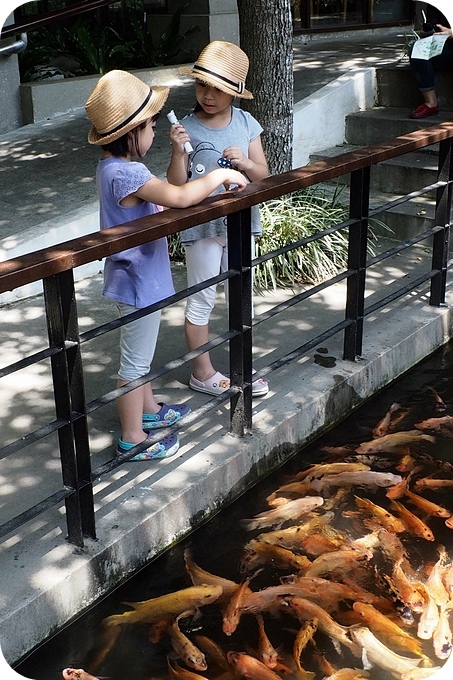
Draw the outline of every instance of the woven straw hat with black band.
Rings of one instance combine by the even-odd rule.
[[[203,49],[193,67],[181,67],[178,72],[182,75],[189,75],[235,97],[253,99],[253,94],[244,87],[249,67],[249,60],[246,54],[235,44],[223,41],[213,41]]]
[[[169,93],[169,87],[159,86],[151,88],[141,80],[128,72],[120,70],[112,70],[100,78],[85,105],[85,110],[93,125],[88,134],[88,143],[98,145],[105,145],[119,138],[137,126],[160,112],[166,101]]]

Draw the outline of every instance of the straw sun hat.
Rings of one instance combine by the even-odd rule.
[[[245,82],[249,66],[249,60],[246,54],[235,44],[223,41],[213,41],[203,49],[193,67],[181,67],[178,72],[182,75],[188,75],[215,87],[222,91],[239,98],[253,99],[252,93],[245,88]]]
[[[120,70],[112,70],[100,78],[85,105],[85,110],[93,125],[88,134],[88,142],[97,145],[105,145],[117,139],[141,123],[151,118],[160,111],[165,103],[169,93],[169,88],[162,86],[151,88],[141,80],[128,72]]]

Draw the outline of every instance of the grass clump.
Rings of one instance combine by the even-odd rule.
[[[256,257],[260,256],[325,230],[348,219],[348,207],[338,201],[340,190],[335,190],[331,196],[318,187],[298,191],[260,205],[263,234],[256,242]],[[257,289],[275,289],[279,287],[287,288],[302,283],[318,283],[331,277],[347,266],[348,244],[348,228],[325,236],[321,240],[312,241],[299,248],[279,255],[256,266],[254,270],[254,284]]]

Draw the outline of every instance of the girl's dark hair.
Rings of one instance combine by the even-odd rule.
[[[138,147],[138,131],[144,128],[148,124],[144,121],[128,132],[117,139],[101,147],[103,150],[107,151],[116,157],[126,158],[131,152],[131,150],[136,150]],[[152,122],[156,122],[159,118],[162,112],[159,112],[151,118]]]

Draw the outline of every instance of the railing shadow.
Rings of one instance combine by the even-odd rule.
[[[306,334],[302,343],[274,356],[269,353],[266,365],[260,366],[256,377],[267,376],[279,368],[297,360],[338,334],[343,333],[343,358],[353,362],[362,354],[364,321],[426,282],[430,284],[430,305],[444,305],[448,259],[449,229],[451,224],[453,168],[452,154],[453,122],[429,128],[253,183],[243,193],[222,195],[185,210],[172,210],[56,245],[0,264],[0,293],[42,279],[48,340],[47,346],[37,347],[31,341],[26,352],[0,369],[0,378],[12,380],[27,369],[46,373],[47,391],[43,407],[30,397],[30,406],[40,424],[8,442],[0,450],[0,460],[17,461],[38,454],[45,441],[57,452],[62,476],[54,487],[48,484],[45,469],[40,472],[43,490],[40,499],[0,525],[0,536],[5,536],[32,519],[65,503],[68,540],[81,548],[85,537],[96,538],[96,516],[92,480],[102,480],[151,443],[142,444],[117,457],[93,457],[91,423],[100,413],[111,412],[117,396],[151,380],[159,380],[185,368],[193,357],[207,350],[227,350],[231,388],[227,393],[201,404],[175,431],[209,417],[214,410],[229,409],[229,431],[239,438],[252,431],[252,339],[264,324],[272,324],[308,299],[314,299],[341,282],[346,288],[345,300],[333,324]],[[173,296],[122,319],[111,319],[81,331],[79,303],[73,272],[78,266],[224,215],[228,223],[229,267],[227,272],[189,289],[181,286]],[[225,281],[229,284],[228,321],[211,341],[193,353],[182,350],[165,363],[156,363],[150,373],[120,389],[86,397],[87,360],[92,343],[105,336],[114,337],[121,325],[145,314],[182,305],[187,297],[196,290]],[[250,207],[259,203],[340,177],[349,175],[349,218],[309,237],[252,260],[251,249]],[[339,230],[347,231],[349,239],[347,267],[329,280],[303,289],[252,317],[252,275],[254,267],[287,251],[302,248],[311,240],[320,240]],[[373,165],[439,143],[438,177],[437,182],[370,210],[370,178]],[[367,257],[369,219],[404,202],[434,192],[436,199],[435,217],[431,228],[372,257]],[[393,256],[420,245],[429,243],[431,264],[401,284],[383,287],[379,295],[368,296],[367,280],[376,265],[381,266]],[[157,434],[150,439],[156,441],[163,435]],[[110,357],[105,357],[105,365],[110,365]]]

